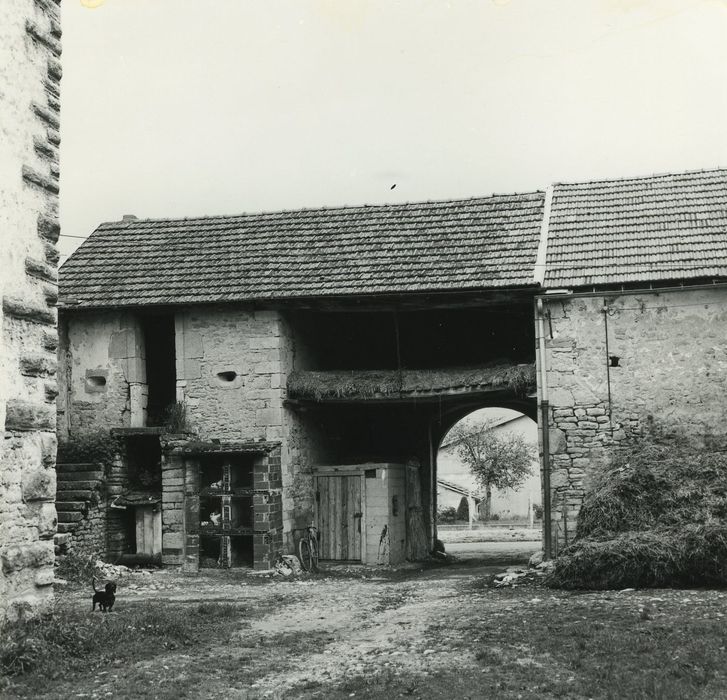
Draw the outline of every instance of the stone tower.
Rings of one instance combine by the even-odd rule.
[[[52,602],[55,521],[55,418],[57,333],[56,329],[58,210],[59,176],[58,160],[61,64],[60,0],[2,0],[0,7],[0,299],[0,495],[0,626],[7,621],[34,615]]]

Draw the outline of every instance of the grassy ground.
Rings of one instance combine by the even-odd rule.
[[[727,698],[727,629],[727,592],[716,590],[653,590],[578,594],[547,589],[534,585],[503,589],[491,588],[491,569],[453,566],[394,572],[355,569],[296,580],[261,580],[213,572],[194,577],[160,573],[133,584],[121,580],[114,614],[91,613],[87,589],[68,586],[60,593],[53,621],[27,625],[21,634],[0,639],[0,698],[213,698],[300,698],[566,698]]]

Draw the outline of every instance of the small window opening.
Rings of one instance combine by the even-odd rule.
[[[238,376],[236,372],[231,370],[232,371],[225,371],[217,373],[217,378],[222,382],[227,382],[225,383],[233,382],[236,378]]]
[[[397,495],[394,495],[392,499],[392,515],[394,516],[398,516],[399,514],[399,500]]]
[[[609,358],[610,366],[613,367],[620,367],[620,356],[614,355],[610,355]]]
[[[105,387],[107,382],[106,377],[99,375],[90,375],[86,377],[86,382],[88,386],[95,388],[100,388]]]

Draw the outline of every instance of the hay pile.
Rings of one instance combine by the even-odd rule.
[[[548,581],[552,587],[601,589],[709,584],[727,584],[727,454],[723,452],[698,452],[683,439],[662,444],[647,443],[617,457],[613,466],[586,497],[578,519],[574,543],[562,552]]]
[[[423,370],[406,369],[400,370],[350,370],[328,371],[296,371],[289,376],[287,386],[290,398],[307,399],[316,401],[347,398],[383,398],[469,388],[483,388],[489,390],[509,389],[518,395],[522,395],[535,388],[535,369],[533,364],[515,364],[504,362],[481,367],[472,367]]]

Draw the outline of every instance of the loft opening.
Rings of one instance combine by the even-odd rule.
[[[509,361],[514,364],[534,362],[534,330],[530,303],[513,303],[507,307],[477,307],[473,308],[405,311],[299,311],[289,319],[296,338],[296,356],[301,369],[322,370],[396,369],[400,368],[419,369],[476,366],[499,361]]]
[[[175,326],[173,314],[154,314],[140,317],[144,341],[147,390],[147,426],[159,426],[165,424],[170,406],[176,402],[176,365],[175,342]]]

